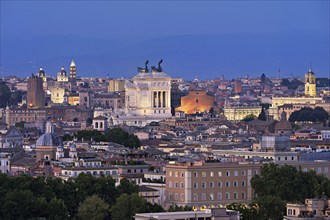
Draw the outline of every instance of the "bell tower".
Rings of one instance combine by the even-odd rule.
[[[305,75],[305,96],[310,97],[315,97],[316,95],[316,78],[314,72],[313,73],[310,67],[309,70]]]
[[[70,78],[71,80],[75,80],[76,78],[76,66],[74,60],[72,59],[70,66]]]

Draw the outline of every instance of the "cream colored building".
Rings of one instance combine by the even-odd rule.
[[[307,219],[311,220],[322,219],[329,219],[330,217],[330,199],[305,199],[305,203],[303,204],[294,204],[288,203],[287,206],[287,215],[283,218],[286,220],[294,220]]]
[[[62,67],[60,71],[59,73],[58,71],[57,77],[57,81],[60,82],[68,82],[69,77],[68,77],[67,73],[64,69],[64,67]]]
[[[112,79],[110,80],[109,81],[108,92],[118,92],[125,91],[125,80],[122,80]]]
[[[54,103],[58,103],[60,104],[64,102],[64,98],[65,90],[64,88],[56,87],[55,88],[51,88],[51,101]]]
[[[320,97],[273,97],[271,101],[271,106],[268,111],[271,116],[276,120],[280,120],[280,117],[281,111],[279,111],[279,107],[283,106],[284,105],[290,104],[298,106],[303,106],[301,105],[308,107],[306,106],[318,105],[318,103],[322,103],[322,98]]]
[[[314,72],[313,73],[311,69],[309,69],[309,70],[305,75],[305,96],[310,97],[315,97],[316,95],[316,78]]]
[[[165,73],[154,70],[151,72],[146,71],[143,69],[135,76],[130,81],[126,81],[125,86],[125,110],[122,112],[118,112],[117,116],[113,117],[114,124],[124,124],[132,126],[144,126],[153,121],[157,122],[167,118],[171,117],[171,77]]]
[[[228,106],[224,108],[224,116],[230,121],[238,121],[242,120],[247,116],[251,114],[255,115],[257,118],[261,112],[262,109],[261,106]]]

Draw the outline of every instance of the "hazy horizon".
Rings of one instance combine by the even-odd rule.
[[[173,77],[192,79],[197,75],[199,79],[211,79],[223,75],[227,79],[247,76],[259,76],[263,73],[271,77],[277,76],[280,67],[282,77],[295,76],[303,76],[310,64],[317,77],[330,77],[329,16],[329,1],[280,2],[270,1],[265,2],[253,1],[218,2],[212,1],[180,1],[176,2],[152,1],[97,2],[75,1],[58,2],[46,1],[1,1],[1,45],[0,70],[1,76],[16,75],[22,77],[38,72],[40,65],[50,76],[55,76],[63,65],[68,71],[72,57],[76,62],[78,76],[113,77],[132,77],[137,73],[136,67],[144,65],[145,60],[150,60],[150,65],[156,65],[160,59],[164,59],[163,70]]]

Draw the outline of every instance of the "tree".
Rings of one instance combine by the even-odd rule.
[[[264,108],[262,107],[261,113],[259,114],[258,119],[264,121],[268,120],[267,119],[266,113]]]
[[[96,195],[92,195],[94,196],[88,197],[81,203],[81,204],[78,209],[78,211],[77,215],[79,219],[84,220],[98,220],[103,219],[108,215],[109,211],[109,206],[104,200],[100,198]]]
[[[249,122],[257,118],[254,114],[250,114],[246,116],[241,120],[245,122]]]
[[[0,108],[6,107],[7,103],[8,104],[11,94],[11,92],[9,88],[5,83],[6,82],[0,82]]]
[[[136,183],[129,180],[126,178],[124,178],[120,180],[120,185],[117,187],[118,189],[119,194],[126,194],[130,195],[134,193],[138,193],[139,191],[138,185],[136,185]]]
[[[55,197],[49,202],[49,203],[46,209],[46,211],[47,219],[52,220],[57,220],[61,219],[66,220],[64,219],[69,219],[69,214],[66,206],[64,203],[64,201]]]
[[[113,220],[124,220],[122,219],[129,220],[134,220],[133,216],[137,213],[146,212],[147,210],[147,206],[146,201],[142,198],[136,193],[131,194],[133,195],[123,194],[117,198],[117,200],[115,204],[111,209],[111,216]]]
[[[92,125],[93,119],[91,118],[87,118],[86,121],[87,126]]]
[[[259,212],[258,205],[255,203],[248,204],[236,203],[232,203],[226,206],[227,209],[232,210],[239,211],[242,220],[258,220],[262,218],[259,216]]]
[[[265,164],[262,168],[259,175],[254,176],[251,180],[251,185],[255,192],[256,196],[255,202],[258,204],[259,210],[259,214],[261,215],[261,219],[283,219],[283,213],[285,213],[285,204],[289,202],[298,202],[302,203],[307,198],[321,198],[324,196],[330,197],[330,180],[323,175],[319,175],[314,171],[303,172],[300,168],[299,170],[294,167],[288,165],[280,166],[273,164]]]
[[[307,107],[303,108],[298,111],[295,111],[290,115],[289,120],[290,122],[294,122],[298,121],[303,122],[307,121],[314,122],[323,122],[325,125],[329,117],[329,113],[324,110],[325,109],[321,107],[317,107],[314,109]]]
[[[178,206],[176,203],[175,205],[171,205],[168,210],[168,212],[172,212],[185,211],[193,211],[193,208],[189,206],[185,205],[187,206]]]

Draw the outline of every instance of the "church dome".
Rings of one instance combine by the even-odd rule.
[[[51,122],[47,122],[46,125],[46,133],[42,135],[37,139],[36,146],[52,146],[56,147],[58,146],[62,146],[62,140],[54,133],[54,129],[52,124]]]
[[[292,130],[292,126],[290,122],[285,120],[280,120],[282,121],[277,122],[275,126],[275,130],[281,130],[290,131]]]
[[[45,72],[41,66],[40,69],[38,73],[37,74],[38,77],[45,77],[46,76]]]
[[[276,123],[275,128],[275,130],[280,131],[292,131],[292,124],[288,121],[286,119],[286,112],[283,111],[281,114],[281,119],[280,121]]]
[[[66,76],[67,74],[67,73],[64,69],[64,67],[62,67],[60,73],[59,71],[58,75]]]

